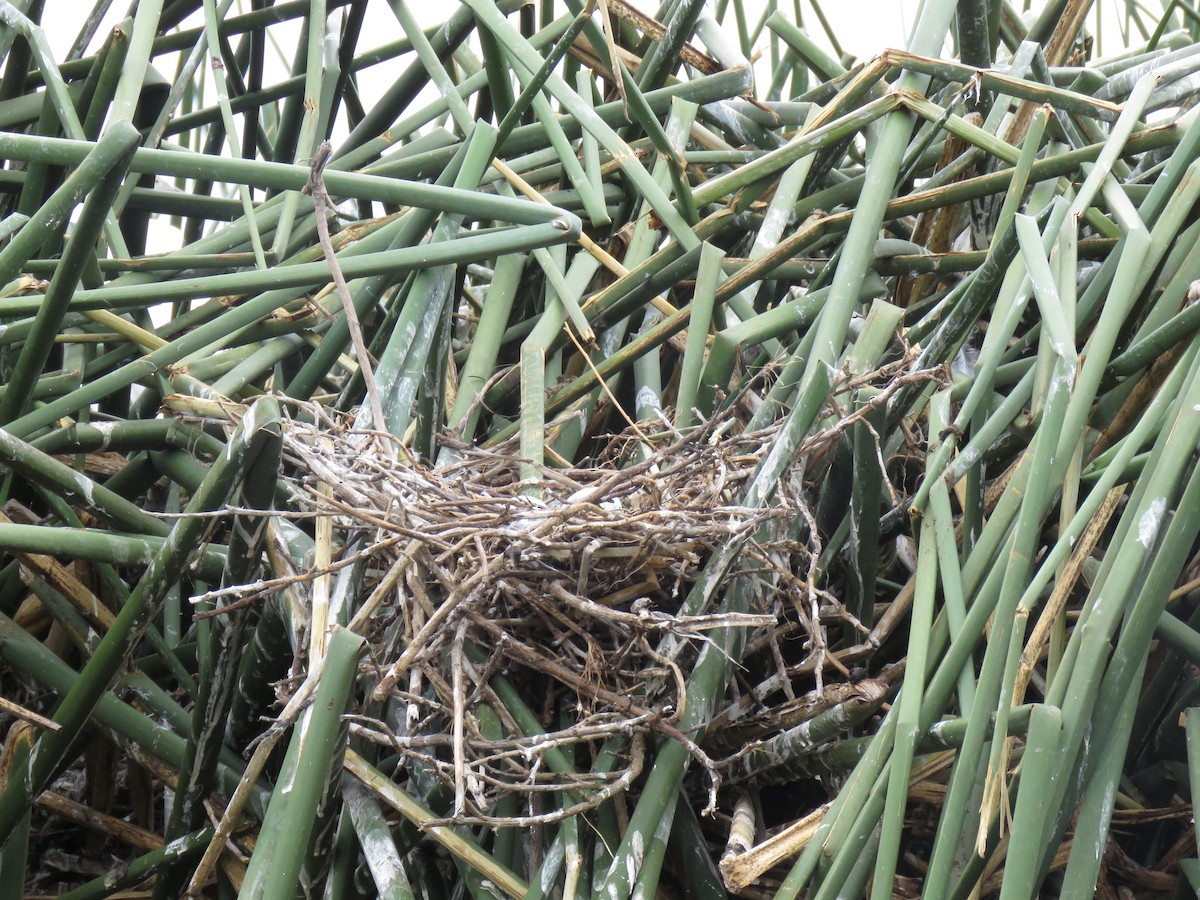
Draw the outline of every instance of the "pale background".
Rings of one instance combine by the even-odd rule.
[[[821,9],[846,52],[860,59],[869,58],[888,48],[904,48],[921,0],[822,0]],[[81,22],[83,5],[76,0],[48,0],[45,27],[48,39],[58,58],[62,57],[73,42]],[[1095,33],[1098,14],[1100,23],[1097,55],[1117,52],[1125,41],[1120,28],[1121,10],[1126,0],[1097,0],[1086,26]],[[370,0],[364,30],[357,46],[360,52],[404,36],[387,0]],[[458,8],[456,0],[409,0],[408,4],[420,22],[428,26],[441,22]],[[367,107],[389,84],[386,63],[360,74],[360,85]],[[283,53],[292,54],[300,27],[296,21],[271,27]],[[808,0],[799,0],[806,30],[818,44],[830,46]],[[102,40],[105,31],[128,13],[128,0],[116,0],[93,44]],[[155,65],[163,75],[171,78],[177,61],[173,55],[155,58]],[[755,20],[765,5],[765,0],[745,0],[748,18]],[[276,77],[285,77],[291,60],[276,54]],[[658,4],[654,0],[629,0],[636,6],[652,14]],[[755,49],[765,56],[768,42],[765,30]],[[233,6],[237,14],[249,10],[249,0],[239,0]],[[202,18],[198,13],[184,24],[188,27],[202,26]],[[765,59],[758,64],[759,80],[767,78]],[[777,7],[790,11],[793,3],[783,0]],[[709,9],[716,8],[716,0],[710,0]],[[1022,7],[1022,0],[1015,0],[1013,6]],[[1043,0],[1037,0],[1033,5],[1040,9]]]
[[[860,58],[870,57],[887,48],[904,46],[920,0],[822,0],[821,8],[846,51]],[[371,0],[367,15],[367,26],[359,46],[363,49],[392,40],[402,34],[387,0]],[[1094,7],[1100,14],[1101,53],[1117,52],[1123,41],[1120,25],[1125,0],[1096,0]],[[52,47],[60,54],[64,53],[75,37],[81,16],[68,13],[64,16],[46,15],[46,26]],[[431,25],[446,19],[457,7],[457,0],[410,0],[409,6],[420,21]],[[829,46],[808,1],[801,0],[800,7],[810,33],[819,43]],[[84,5],[76,0],[47,0],[48,10],[81,11]],[[118,0],[105,20],[108,25],[114,23],[126,14],[129,4]],[[765,5],[765,0],[746,0],[747,15],[757,15]],[[652,0],[629,0],[634,5],[652,14],[658,4]],[[249,0],[239,0],[235,7],[240,13],[248,10]],[[1088,29],[1095,31],[1096,15],[1088,18]],[[779,9],[791,10],[792,2],[778,2]],[[287,26],[278,29],[282,41],[288,38]],[[1152,0],[1146,7],[1151,13],[1160,5]],[[189,25],[203,24],[197,15]],[[1035,0],[1034,7],[1041,8],[1044,0]],[[1022,0],[1015,0],[1013,6],[1022,7]],[[715,9],[716,0],[710,0],[710,8]]]
[[[844,51],[860,59],[871,58],[886,48],[904,48],[919,6],[919,0],[821,0],[821,7]],[[76,0],[48,0],[44,18],[46,34],[58,60],[64,58],[81,25],[83,4]],[[357,47],[359,53],[403,37],[403,32],[387,0],[370,0],[366,22]],[[1120,29],[1122,0],[1097,0],[1086,27],[1095,34],[1098,13],[1100,21],[1097,55],[1117,53],[1124,43]],[[268,84],[287,76],[300,30],[298,21],[271,26],[276,47],[268,50],[268,64],[264,81]],[[368,109],[389,86],[397,65],[408,65],[409,56],[364,70],[359,76],[360,94]],[[408,5],[424,26],[440,24],[458,8],[457,0],[408,0]],[[162,252],[179,248],[179,236],[164,222],[153,232],[148,252]],[[799,0],[804,24],[812,39],[829,49],[829,42],[808,0]],[[764,90],[770,78],[768,34],[765,29],[754,50],[759,54],[755,73]],[[106,31],[128,14],[130,0],[117,0],[93,41],[93,50],[103,39]],[[174,77],[179,61],[175,54],[155,58],[154,67],[168,79]],[[745,0],[748,19],[756,23],[766,0]],[[635,5],[652,14],[658,6],[656,0],[631,0]],[[236,0],[234,13],[249,11],[249,0]],[[198,13],[185,23],[185,27],[202,26],[202,17]],[[790,11],[793,7],[791,0],[780,0],[778,8]],[[341,10],[335,11],[331,31],[340,23]],[[340,123],[335,129],[334,142],[346,131]],[[709,10],[716,10],[716,0],[709,0]]]
[[[823,0],[822,9],[846,51],[859,57],[869,57],[888,47],[903,47],[920,0]],[[65,54],[77,34],[84,5],[76,0],[48,0],[45,27],[52,47],[59,59]],[[399,38],[403,33],[386,0],[371,0],[359,48],[363,50]],[[459,6],[455,0],[410,0],[409,5],[419,21],[431,25],[443,21]],[[812,36],[820,43],[829,47],[807,1],[802,0],[801,9]],[[130,3],[117,1],[105,19],[99,35],[127,14]],[[273,27],[284,44],[293,39],[298,30],[292,22]],[[745,4],[748,14],[758,15],[765,5],[765,0],[748,0]],[[658,4],[645,0],[631,0],[631,4],[652,14]],[[239,13],[249,11],[249,0],[239,0],[233,7]],[[50,14],[59,8],[79,11],[78,15],[55,16]],[[186,23],[189,27],[203,25],[199,15]],[[156,64],[166,73],[165,56]],[[779,8],[790,9],[791,2],[779,3]],[[715,9],[716,3],[712,0],[709,9]],[[1098,0],[1114,4],[1117,0]]]

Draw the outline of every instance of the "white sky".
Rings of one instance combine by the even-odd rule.
[[[903,46],[919,0],[824,0],[822,9],[848,52],[860,57],[871,56],[885,48]],[[378,38],[371,43],[384,43],[403,34],[386,0],[370,0],[364,37]],[[61,18],[45,15],[44,21],[51,45],[59,58],[66,53],[81,24],[80,17],[68,15]],[[409,5],[419,20],[429,25],[435,24],[450,16],[458,4],[452,0],[410,0]],[[128,11],[130,3],[117,0],[105,20],[106,26],[119,21]],[[47,0],[48,11],[61,8],[82,10],[86,7],[78,0]],[[807,0],[802,0],[802,12],[807,12],[813,34],[820,42],[825,43]],[[745,0],[748,14],[759,13],[765,6],[765,0]],[[630,0],[631,4],[652,14],[657,4],[647,0]],[[233,7],[243,12],[249,9],[248,0],[238,0]],[[780,8],[790,9],[790,2],[779,3]],[[710,8],[715,9],[715,0],[710,0]],[[195,25],[203,21],[197,15]]]
[[[871,57],[888,48],[904,46],[921,0],[823,0],[821,7],[845,51],[861,59]],[[360,52],[402,37],[403,33],[387,0],[370,0],[365,26],[358,45]],[[47,0],[46,33],[58,59],[63,56],[73,41],[80,25],[80,17],[69,15],[58,17],[49,14],[57,9],[83,9],[78,0]],[[1096,0],[1095,7],[1103,13],[1103,51],[1114,53],[1123,42],[1118,26],[1119,6],[1126,0]],[[443,21],[458,8],[456,0],[408,0],[409,6],[424,25],[431,26]],[[294,21],[271,27],[280,49],[287,54],[293,53],[300,23]],[[805,27],[816,42],[827,47],[829,43],[808,0],[800,0]],[[363,74],[364,99],[369,102],[374,99],[369,75],[378,72],[377,83],[380,92],[388,87],[389,64],[384,64]],[[106,30],[127,14],[130,0],[116,0],[93,44],[98,44]],[[765,6],[766,0],[744,0],[748,17],[756,18]],[[158,58],[154,64],[166,77],[172,77],[175,58]],[[657,0],[630,0],[634,5],[652,13],[658,5]],[[239,12],[249,11],[249,0],[235,0],[234,9]],[[290,66],[290,60],[277,62],[278,77],[283,77]],[[755,49],[765,54],[768,39],[764,33]],[[202,25],[202,17],[198,14],[186,23],[189,27]],[[793,2],[781,0],[777,7],[790,11]],[[709,0],[709,9],[715,9],[717,0]],[[1089,27],[1094,27],[1094,17],[1089,17]]]
[[[903,47],[919,0],[824,0],[822,9],[846,51],[861,58],[870,57],[889,47]],[[370,0],[363,34],[358,49],[363,50],[403,37],[403,33],[387,0]],[[74,40],[81,24],[80,17],[69,15],[59,18],[46,14],[44,21],[48,38],[57,58],[62,59]],[[458,5],[454,0],[409,0],[409,5],[422,25],[431,26],[442,22],[455,11]],[[106,30],[126,15],[130,5],[126,0],[115,0],[94,43],[98,44]],[[299,32],[298,23],[294,21],[271,27],[289,53]],[[814,39],[823,45],[829,46],[807,0],[802,0],[801,11],[807,13],[806,24]],[[47,0],[49,12],[58,7],[84,9],[79,0]],[[746,0],[747,16],[757,16],[765,6],[765,0]],[[657,5],[653,0],[629,0],[634,5],[652,14]],[[234,8],[239,14],[249,10],[249,0],[236,0]],[[202,17],[198,14],[186,23],[188,28],[202,25]],[[165,58],[155,63],[165,75],[169,73]],[[790,9],[790,2],[782,2],[779,8]],[[760,49],[766,46],[765,36],[760,42]],[[715,0],[710,0],[710,9],[715,9]]]
[[[872,57],[888,47],[904,47],[920,0],[823,0],[821,7],[846,52],[861,59]],[[82,16],[62,14],[62,10],[83,9],[78,0],[48,0],[44,18],[46,33],[57,58],[62,59],[77,35]],[[370,0],[365,26],[357,48],[359,53],[403,37],[403,32],[387,0]],[[272,26],[272,40],[277,42],[273,63],[268,63],[267,85],[287,76],[299,33],[298,21]],[[400,61],[387,62],[360,73],[360,94],[368,109],[389,86],[400,66],[408,67],[410,56]],[[426,27],[441,23],[459,7],[455,0],[406,0],[416,16]],[[1096,0],[1096,6],[1104,15],[1103,51],[1112,54],[1123,44],[1117,28],[1119,0]],[[830,46],[808,0],[801,0],[801,9],[808,32],[817,43]],[[117,0],[93,42],[92,50],[102,41],[107,30],[129,12],[130,0]],[[763,55],[757,68],[760,85],[768,77],[768,39],[765,32],[754,49]],[[158,229],[151,252],[178,248],[178,237]],[[153,64],[166,78],[174,78],[179,59],[174,56],[157,58]],[[767,0],[745,0],[749,20],[756,21]],[[633,4],[651,13],[658,7],[658,0],[632,0]],[[243,12],[250,8],[249,0],[235,0],[234,11]],[[196,14],[184,26],[202,26],[202,16]],[[778,8],[791,11],[792,0],[780,0]],[[709,10],[716,9],[716,0],[709,0]],[[344,128],[337,128],[334,135],[344,134]],[[1089,18],[1089,27],[1094,27],[1094,18]],[[565,12],[562,2],[555,5]]]

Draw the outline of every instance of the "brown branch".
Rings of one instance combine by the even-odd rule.
[[[302,191],[312,196],[316,214],[319,241],[325,258],[330,267],[342,304],[355,353],[363,378],[371,410],[373,427],[380,430],[386,427],[379,391],[355,306],[333,248],[328,226],[327,215],[332,205],[323,178],[323,170],[332,152],[331,144],[327,141],[321,144],[312,162],[308,181]]]

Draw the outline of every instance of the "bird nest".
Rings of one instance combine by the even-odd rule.
[[[504,448],[451,447],[452,461],[430,468],[388,442],[335,424],[319,411],[317,425],[294,422],[285,430],[285,453],[295,472],[298,506],[329,528],[332,568],[343,566],[327,591],[332,612],[368,639],[375,686],[354,731],[391,748],[426,789],[439,781],[454,791],[453,821],[513,825],[553,821],[592,807],[626,788],[640,773],[644,742],[655,732],[681,740],[708,771],[710,801],[719,777],[707,755],[676,727],[690,668],[712,629],[745,629],[749,640],[775,630],[788,595],[806,590],[792,568],[809,557],[806,547],[787,541],[787,524],[800,516],[798,487],[785,482],[770,509],[749,509],[737,503],[772,437],[770,431],[740,432],[731,420],[688,438],[620,435],[607,446],[595,468],[534,468]],[[769,570],[773,585],[752,613],[714,613],[692,588],[715,550],[739,547],[733,574]]]

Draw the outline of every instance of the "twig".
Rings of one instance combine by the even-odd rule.
[[[61,731],[61,725],[34,712],[10,700],[0,697],[0,712],[6,713],[37,727],[55,733]]]
[[[381,401],[370,358],[363,336],[356,309],[333,248],[327,221],[327,211],[331,204],[323,177],[323,170],[332,152],[331,144],[327,141],[321,144],[313,158],[308,181],[302,192],[312,196],[316,214],[319,241],[325,258],[329,265],[342,303],[356,356],[363,378],[370,405],[373,428],[380,429],[385,427]]]

